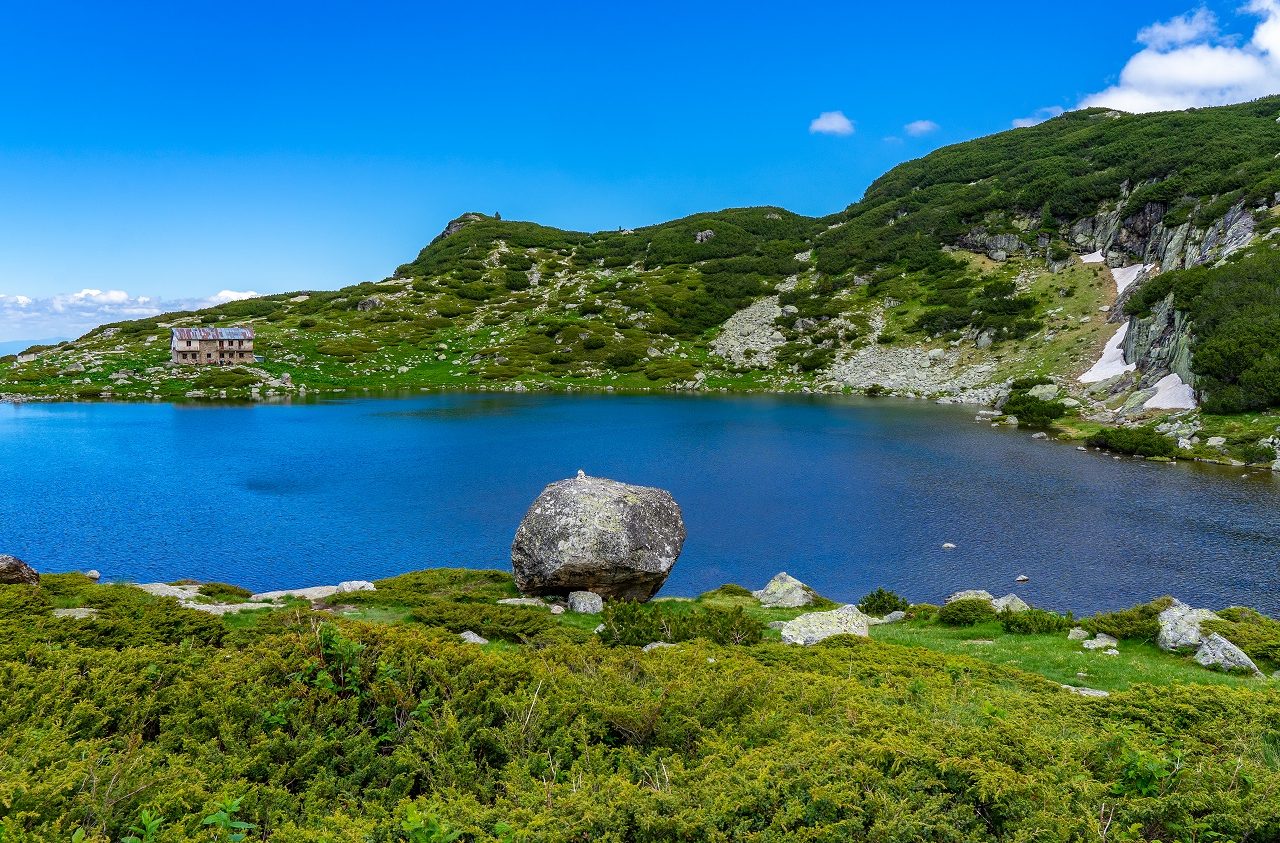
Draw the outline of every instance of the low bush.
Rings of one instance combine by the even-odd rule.
[[[989,601],[979,598],[968,598],[947,603],[938,610],[936,617],[939,622],[949,626],[971,626],[996,619],[996,613],[992,605]]]
[[[217,582],[203,583],[199,588],[199,593],[204,596],[223,601],[243,601],[252,596],[252,592],[247,589],[227,583]]]
[[[1066,405],[1058,401],[1047,401],[1030,395],[1024,392],[1013,392],[1002,407],[1004,413],[1018,417],[1018,427],[1029,428],[1046,428],[1066,413]]]
[[[1087,442],[1090,446],[1120,453],[1149,457],[1164,457],[1171,458],[1177,455],[1177,446],[1173,440],[1148,427],[1138,428],[1105,428],[1088,437]]]
[[[1097,614],[1092,617],[1081,620],[1081,625],[1090,632],[1107,634],[1120,640],[1154,641],[1159,633],[1158,615],[1172,603],[1172,598],[1164,597],[1150,602],[1119,611]]]
[[[753,598],[754,596],[750,590],[742,586],[730,583],[726,583],[718,588],[700,595],[703,598],[713,598],[717,596],[725,597],[746,598]]]
[[[458,603],[447,600],[430,599],[419,602],[410,615],[412,620],[427,626],[442,628],[454,633],[472,631],[486,638],[518,642],[530,639],[560,626],[546,608],[474,603]]]
[[[881,588],[877,588],[862,598],[857,605],[860,611],[874,617],[882,617],[896,611],[906,612],[910,607],[910,602],[895,592]]]
[[[1075,624],[1072,614],[1063,615],[1037,608],[1031,608],[1021,612],[1001,611],[997,616],[1005,632],[1019,634],[1045,634],[1061,632],[1071,628]]]
[[[750,645],[759,643],[763,637],[763,624],[747,615],[742,607],[723,609],[708,607],[691,608],[681,603],[641,603],[621,601],[607,603],[602,618],[604,628],[600,633],[600,640],[609,645],[641,646],[654,642],[676,643],[703,637],[718,644]]]
[[[511,574],[503,571],[453,568],[439,568],[412,572],[373,582],[376,590],[347,593],[333,596],[329,602],[343,604],[413,606],[431,601],[448,600],[464,603],[492,603],[500,599],[520,596]]]
[[[928,620],[934,618],[939,611],[940,607],[934,604],[922,603],[910,605],[906,611],[907,618],[913,620]]]

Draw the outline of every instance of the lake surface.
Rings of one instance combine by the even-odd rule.
[[[20,556],[44,572],[96,568],[108,579],[230,581],[256,590],[374,579],[433,565],[508,568],[510,539],[529,504],[546,484],[585,469],[586,473],[670,489],[683,509],[689,540],[662,594],[691,596],[729,581],[756,588],[783,569],[837,600],[854,600],[879,585],[934,603],[960,587],[1017,592],[1031,603],[1082,612],[1126,606],[1166,593],[1210,608],[1241,603],[1280,614],[1280,484],[1267,471],[1241,480],[1239,471],[1121,460],[974,423],[972,409],[858,398],[700,397],[436,394],[404,399],[370,399],[298,405],[42,404],[0,405],[0,551]]]

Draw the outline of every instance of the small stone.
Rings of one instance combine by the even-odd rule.
[[[1081,645],[1088,650],[1097,650],[1110,648],[1114,648],[1118,643],[1117,639],[1109,635],[1102,633],[1098,633],[1093,639],[1084,641]]]
[[[573,591],[568,596],[568,607],[571,612],[583,614],[598,614],[603,611],[604,605],[603,597],[590,591]]]
[[[1045,440],[1048,438],[1048,434],[1042,431],[1035,433],[1030,437],[1034,440]]]
[[[1024,583],[1028,582],[1030,578],[1027,575],[1023,574],[1018,576],[1014,580],[1019,583]]]
[[[84,576],[92,580],[97,581],[101,579],[101,575],[99,571],[95,569],[90,569],[84,572]]]
[[[489,641],[471,630],[466,630],[459,634],[459,638],[465,643],[483,645],[489,643]]]
[[[81,607],[83,608],[74,608],[54,609],[52,613],[54,618],[83,619],[87,619],[95,617],[99,610],[95,608]]]
[[[902,621],[906,618],[906,613],[900,610],[896,610],[884,616],[881,620],[882,623],[894,623]]]
[[[557,604],[550,605],[550,610],[551,614],[556,615],[564,614],[566,610],[565,607]]]
[[[1068,640],[1073,641],[1084,641],[1090,639],[1090,633],[1082,627],[1076,626],[1071,629],[1068,634]]]
[[[989,592],[982,590],[969,589],[959,591],[952,594],[946,598],[945,603],[949,604],[960,600],[973,599],[983,600],[989,602],[993,602],[994,598]]]
[[[948,542],[944,542],[941,546],[942,548],[947,550],[954,549],[958,546],[954,543]]]
[[[1110,696],[1109,692],[1102,690],[1083,687],[1064,685],[1060,686],[1068,692],[1076,694],[1080,696],[1092,698],[1104,698]]]
[[[1113,647],[1105,650],[1103,654],[1111,656],[1116,656],[1120,655],[1119,650]]]

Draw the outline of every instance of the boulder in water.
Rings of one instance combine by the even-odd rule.
[[[21,560],[11,555],[0,554],[0,584],[15,584],[38,585],[40,581],[38,572]]]
[[[591,591],[607,599],[649,600],[661,587],[680,554],[686,534],[679,507],[668,491],[588,476],[580,471],[576,477],[548,485],[534,502],[517,529],[512,548],[512,561],[516,584],[522,593],[533,595],[565,595],[574,591]]]

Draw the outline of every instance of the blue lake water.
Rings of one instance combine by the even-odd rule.
[[[972,410],[912,402],[844,398],[592,396],[435,394],[412,398],[355,400],[298,405],[42,404],[0,405],[0,548],[46,571],[98,568],[107,579],[170,580],[187,577],[234,582],[256,590],[378,578],[434,565],[509,568],[509,542],[528,505],[546,484],[584,469],[586,473],[670,489],[682,508],[689,535],[663,595],[692,595],[730,581],[756,588],[783,569],[837,600],[853,600],[880,585],[919,601],[937,601],[959,587],[1018,592],[1031,603],[1081,612],[1125,606],[1168,592],[1201,606],[1244,604],[1280,614],[1280,484],[1267,472],[1240,479],[1240,471],[1121,460],[974,423]]]

